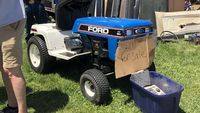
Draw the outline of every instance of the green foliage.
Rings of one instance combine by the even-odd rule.
[[[86,68],[84,67],[87,61],[82,60],[84,59],[73,60],[68,62],[60,60],[55,66],[54,72],[49,74],[43,75],[35,73],[30,67],[27,60],[26,44],[24,42],[24,55],[23,59],[24,63],[22,68],[27,82],[27,98],[29,110],[30,113],[92,113],[141,113],[139,109],[135,105],[131,98],[131,90],[130,85],[127,78],[117,80],[112,77],[109,77],[109,81],[111,86],[112,100],[106,105],[99,106],[91,103],[84,98],[81,93],[79,83],[79,78],[81,74]],[[184,90],[181,97],[179,113],[200,113],[200,79],[199,75],[200,71],[200,46],[196,46],[185,41],[182,40],[178,43],[163,43],[159,42],[158,46],[156,49],[155,60],[156,67],[158,72],[166,76],[183,85],[185,89]],[[1,78],[0,76],[0,108],[3,108],[6,104],[6,95]]]

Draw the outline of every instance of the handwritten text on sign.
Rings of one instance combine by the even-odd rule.
[[[148,39],[150,37],[144,37],[142,38],[133,39],[131,40],[119,41],[117,50],[116,54],[115,67],[115,72],[116,78],[119,78],[127,75],[140,70],[145,69],[149,66],[149,57],[148,44],[149,46]]]

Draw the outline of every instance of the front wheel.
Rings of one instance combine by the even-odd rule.
[[[87,98],[90,101],[96,104],[102,104],[107,102],[110,96],[110,89],[108,81],[104,74],[99,70],[95,69],[90,69],[86,71],[82,74],[82,75],[80,79],[80,85],[83,96]]]
[[[53,57],[49,56],[45,42],[40,37],[36,36],[32,36],[28,41],[28,45],[27,50],[29,63],[31,66],[31,67],[35,72],[40,73],[47,73],[51,71],[53,66],[54,62],[55,59]]]

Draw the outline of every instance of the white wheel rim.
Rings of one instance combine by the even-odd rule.
[[[95,89],[93,84],[89,81],[85,81],[84,86],[86,93],[91,97],[93,97],[95,94]]]
[[[29,50],[29,54],[30,60],[33,66],[35,67],[39,67],[41,60],[40,53],[38,48],[35,44],[31,44]]]

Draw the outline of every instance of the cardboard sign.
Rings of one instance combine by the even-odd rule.
[[[145,37],[139,38],[131,40],[119,41],[118,43],[118,47],[116,52],[115,69],[115,74],[116,78],[120,78],[128,75],[138,71],[141,70],[143,70],[149,67],[151,64],[153,60],[154,55],[154,51],[155,47],[154,40],[152,36],[147,36]]]

